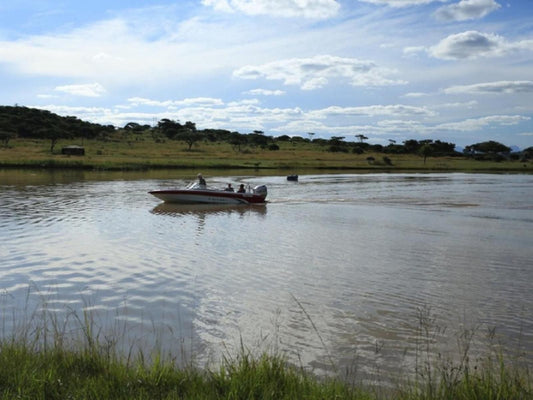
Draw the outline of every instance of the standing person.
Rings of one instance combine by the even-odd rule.
[[[200,186],[200,187],[205,188],[206,186],[206,182],[201,173],[200,172],[197,176],[198,178],[198,182]]]

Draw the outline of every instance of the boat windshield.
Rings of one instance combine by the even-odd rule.
[[[205,185],[200,185],[198,182],[194,181],[187,185],[186,188],[188,190],[204,190],[208,189],[209,190],[213,190],[213,188],[210,188]]]

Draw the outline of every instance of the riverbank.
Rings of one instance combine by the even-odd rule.
[[[483,353],[472,349],[477,336],[483,333],[475,329],[465,329],[458,339],[459,353],[454,356],[443,354],[434,355],[432,351],[440,329],[429,309],[418,311],[419,332],[416,364],[410,367],[399,365],[394,376],[377,370],[372,379],[357,377],[357,365],[343,372],[333,365],[329,376],[316,376],[310,370],[288,363],[282,353],[270,354],[248,347],[242,340],[239,354],[226,354],[220,362],[200,367],[194,362],[194,354],[189,354],[176,343],[176,353],[166,352],[157,347],[150,350],[142,350],[133,346],[124,352],[122,341],[126,339],[127,331],[121,328],[114,332],[103,332],[93,311],[86,310],[79,314],[73,310],[62,318],[56,309],[49,309],[46,302],[34,309],[28,305],[24,308],[29,314],[16,319],[16,329],[10,328],[10,318],[4,313],[0,320],[3,327],[0,338],[0,398],[5,400],[16,399],[256,399],[386,400],[503,399],[531,399],[533,395],[533,377],[520,353],[501,347],[492,331]]]
[[[531,173],[531,163],[514,160],[492,161],[479,161],[464,156],[448,157],[424,157],[413,154],[355,153],[331,152],[321,145],[305,142],[283,142],[279,144],[279,150],[273,151],[256,147],[237,150],[228,143],[218,143],[204,142],[189,150],[184,142],[170,141],[159,143],[144,137],[138,137],[137,140],[120,140],[110,141],[88,140],[76,140],[60,142],[55,146],[54,152],[50,152],[50,141],[44,140],[12,139],[7,147],[0,147],[0,168],[45,168],[99,170],[206,169],[285,170],[293,173],[308,170],[377,171],[422,171],[510,172]],[[62,147],[73,144],[83,145],[85,155],[69,155],[61,154]]]
[[[405,379],[398,382],[396,386],[387,388],[354,382],[350,383],[338,378],[318,378],[296,367],[288,365],[281,356],[263,355],[256,357],[243,348],[242,353],[233,358],[228,356],[218,368],[199,369],[193,366],[177,367],[170,356],[170,361],[163,359],[161,354],[150,354],[152,361],[147,364],[143,354],[133,360],[118,358],[114,351],[113,343],[100,343],[90,330],[85,329],[85,343],[79,343],[76,350],[69,349],[62,340],[52,342],[47,346],[39,342],[29,342],[22,340],[5,340],[0,343],[0,397],[5,400],[14,399],[217,399],[342,399],[364,400],[398,399],[407,400],[430,399],[530,399],[533,394],[533,379],[528,370],[507,365],[499,353],[491,354],[472,365],[466,352],[463,359],[453,364],[443,359],[432,364],[422,357],[421,365],[413,380]]]

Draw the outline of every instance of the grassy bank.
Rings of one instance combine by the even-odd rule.
[[[157,361],[148,366],[139,363],[125,364],[104,355],[96,349],[88,349],[78,352],[67,352],[58,347],[44,352],[34,352],[21,345],[11,344],[2,346],[0,353],[0,398],[5,399],[206,399],[306,399],[364,398],[354,389],[333,381],[320,382],[285,365],[281,359],[266,356],[259,359],[243,356],[226,364],[217,370],[201,371],[192,367],[179,369],[168,363]]]
[[[201,169],[275,169],[295,171],[314,169],[323,170],[353,170],[400,171],[404,170],[419,171],[530,172],[532,168],[530,163],[509,160],[497,162],[493,161],[478,161],[464,157],[428,157],[425,161],[422,156],[411,154],[397,154],[370,153],[358,154],[327,151],[326,147],[317,144],[305,142],[279,142],[280,149],[275,151],[265,150],[255,147],[247,147],[238,151],[228,143],[218,143],[204,142],[198,144],[189,151],[185,143],[177,141],[156,142],[147,136],[140,136],[133,140],[117,139],[110,141],[88,140],[74,140],[59,142],[51,154],[49,140],[12,139],[7,147],[0,147],[0,167],[33,168],[69,168],[110,170],[119,169],[139,170],[146,169],[174,169],[178,168]],[[61,154],[61,147],[72,144],[84,145],[85,156],[71,156]]]
[[[393,399],[407,400],[436,399],[533,399],[533,378],[526,365],[508,361],[500,346],[490,346],[483,356],[471,355],[472,331],[465,334],[460,355],[453,361],[440,354],[436,357],[429,352],[435,337],[432,325],[427,322],[427,314],[421,313],[420,345],[417,364],[412,372],[398,368],[398,376],[394,378],[395,385],[383,387],[371,384],[364,384],[349,376],[327,377],[316,377],[303,369],[287,363],[283,356],[263,354],[255,356],[243,345],[239,354],[226,356],[216,367],[206,366],[200,369],[191,362],[186,363],[171,354],[162,354],[156,349],[149,354],[141,352],[121,354],[118,350],[120,343],[103,334],[90,314],[72,317],[77,326],[68,326],[59,320],[53,311],[40,309],[22,322],[16,322],[17,331],[6,335],[5,328],[0,342],[0,398],[5,399],[336,399],[372,400]]]
[[[75,351],[63,349],[60,344],[47,349],[37,350],[27,343],[6,341],[0,345],[0,398],[5,399],[377,399],[486,399],[531,399],[533,395],[532,376],[526,371],[516,369],[505,364],[501,358],[487,358],[482,365],[471,369],[465,365],[435,365],[430,375],[427,368],[417,381],[408,381],[386,390],[365,386],[350,385],[338,379],[330,378],[317,378],[301,370],[286,364],[282,357],[264,355],[256,358],[244,352],[234,359],[228,358],[219,368],[201,370],[192,366],[178,369],[173,363],[156,358],[149,366],[139,360],[126,362],[118,359],[103,346],[88,345]]]

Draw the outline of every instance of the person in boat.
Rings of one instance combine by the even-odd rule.
[[[205,188],[206,186],[206,182],[201,173],[200,172],[197,176],[198,178],[198,182],[200,186],[200,187]]]
[[[245,191],[245,187],[244,184],[240,184],[239,188],[237,192],[238,193],[245,193],[246,189]]]
[[[234,190],[231,184],[232,183],[228,183],[227,188],[226,186],[225,191],[234,192]]]

